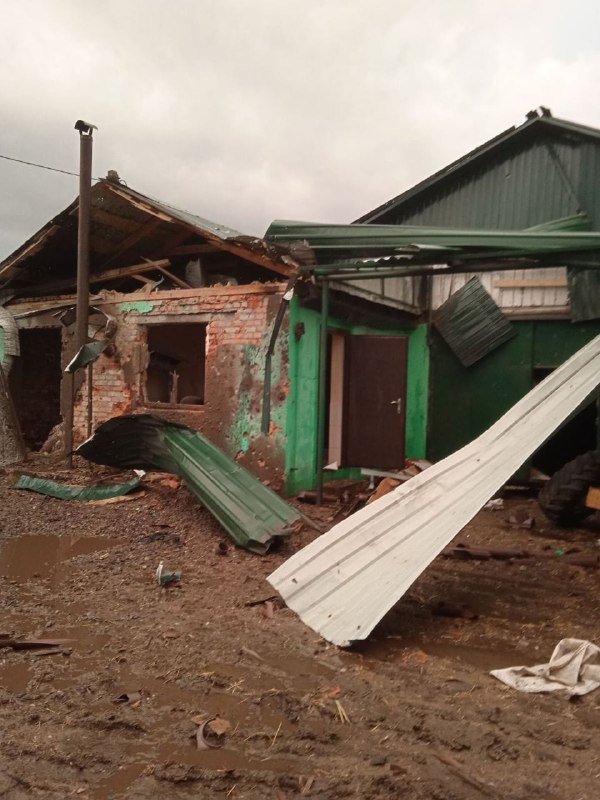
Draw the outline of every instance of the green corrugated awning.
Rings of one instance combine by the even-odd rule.
[[[563,259],[570,255],[585,253],[587,260],[600,266],[600,233],[574,230],[586,224],[579,214],[568,220],[559,220],[525,231],[458,230],[421,226],[375,225],[370,224],[332,225],[290,221],[274,221],[266,233],[267,240],[277,243],[305,242],[318,254],[320,271],[339,271],[342,266],[338,258],[357,258],[351,265],[356,269],[373,270],[373,260],[364,263],[359,259],[370,253],[379,258],[388,255],[405,255],[405,264],[433,264],[482,259],[488,260],[513,257],[525,257],[534,260]],[[326,263],[328,253],[335,252],[336,263]]]

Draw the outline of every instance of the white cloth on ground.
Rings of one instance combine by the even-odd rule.
[[[509,686],[520,691],[531,693],[560,691],[570,696],[587,694],[600,686],[600,648],[588,641],[568,638],[560,641],[555,648],[549,662],[531,667],[519,666],[505,669],[493,670],[490,674]]]

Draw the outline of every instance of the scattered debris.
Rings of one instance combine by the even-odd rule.
[[[270,750],[274,745],[278,736],[282,726],[282,722],[280,722],[269,746]]]
[[[268,600],[263,604],[262,609],[263,616],[268,619],[272,619],[274,616],[274,606],[272,601]]]
[[[35,649],[40,648],[45,649],[62,647],[62,645],[69,644],[75,640],[71,639],[16,639],[9,635],[0,635],[0,648],[6,648],[10,647],[14,650]]]
[[[127,494],[138,487],[145,473],[141,472],[133,479],[127,483],[90,487],[81,487],[62,484],[48,479],[21,475],[14,488],[27,490],[64,500],[97,501],[102,502],[115,499]]]
[[[497,798],[499,795],[493,790],[492,786],[487,783],[477,776],[466,772],[464,767],[452,756],[448,754],[438,753],[434,753],[435,757],[442,763],[450,769],[450,771],[469,785],[479,790],[484,794],[490,797]]]
[[[570,697],[584,695],[600,686],[600,648],[588,641],[576,639],[562,639],[556,646],[548,663],[531,667],[521,666],[491,671],[490,674],[512,688],[528,693],[553,692],[559,691]]]
[[[474,441],[342,522],[295,554],[267,578],[304,622],[333,644],[348,646],[351,642],[365,639],[390,608],[395,605],[429,564],[525,461],[594,391],[600,382],[600,339],[599,335],[552,372]]]
[[[375,490],[370,496],[367,501],[367,505],[377,500],[381,497],[387,494],[396,488],[401,484],[402,481],[387,477],[383,478]]]
[[[535,520],[531,513],[527,509],[517,508],[512,512],[508,518],[508,523],[513,527],[527,529],[532,529],[535,525]]]
[[[155,574],[159,586],[166,587],[170,584],[180,582],[182,575],[182,571],[175,571],[169,572],[164,570],[164,565],[162,561],[159,564]]]
[[[123,496],[103,499],[101,500],[96,500],[88,501],[87,504],[93,506],[102,506],[122,503],[127,502],[137,501],[145,497],[147,493],[143,491],[137,491]]]
[[[316,779],[315,776],[309,776],[304,783],[301,788],[300,795],[303,796],[307,796],[312,788],[313,785]]]
[[[343,724],[352,722],[351,721],[343,705],[339,700],[335,700],[335,703],[340,721]]]
[[[501,498],[495,498],[490,500],[483,506],[483,510],[493,510],[491,511],[502,510],[504,507],[504,500]]]
[[[123,693],[112,700],[113,703],[118,704],[136,705],[142,699],[142,695],[140,691],[129,692]]]
[[[268,597],[256,600],[249,601],[244,604],[245,607],[251,607],[264,604],[270,601],[270,602],[274,601],[278,599],[278,595],[271,595]]]
[[[443,557],[451,557],[466,560],[487,560],[492,559],[505,560],[531,558],[531,553],[525,549],[503,548],[482,548],[461,543],[455,545],[445,549],[441,552]]]
[[[242,653],[262,662],[265,660],[260,654],[253,650],[245,646],[241,646],[241,651]]]
[[[259,554],[264,554],[276,539],[290,534],[302,518],[299,512],[199,433],[191,429],[148,414],[118,416],[99,426],[93,436],[77,448],[76,453],[93,462],[115,467],[165,471],[182,476],[189,489],[225,528],[237,544]]]
[[[196,732],[196,741],[198,750],[213,749],[220,747],[222,744],[208,737],[208,727],[214,718],[210,718],[200,724]]]

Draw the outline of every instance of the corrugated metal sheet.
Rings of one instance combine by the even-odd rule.
[[[600,251],[600,232],[529,230],[465,229],[421,226],[320,224],[281,220],[275,220],[269,228],[265,237],[274,242],[306,241],[318,254],[320,267],[325,265],[333,271],[339,271],[341,264],[327,259],[330,252],[361,260],[360,268],[372,270],[366,259],[372,252],[379,256],[404,254],[406,263],[445,263],[453,259],[463,260],[467,257],[494,259],[504,256],[527,255],[531,257]]]
[[[433,323],[451,349],[465,367],[471,366],[497,347],[516,335],[514,328],[482,285],[479,278],[474,276],[463,287],[451,295],[448,299],[436,312],[433,318]]]
[[[15,486],[16,489],[28,490],[64,500],[95,501],[120,497],[127,494],[140,485],[142,474],[125,483],[86,487],[69,485],[56,482],[52,480],[31,476],[21,475]]]
[[[490,497],[549,436],[570,415],[594,392],[600,381],[600,337],[597,337],[547,377],[481,436],[473,442],[337,525],[293,556],[267,578],[305,623],[334,644],[345,646],[353,641],[365,639],[385,614],[403,595],[434,558],[471,519]]]
[[[281,498],[199,433],[183,426],[168,422],[151,414],[116,417],[101,425],[92,437],[79,447],[76,453],[93,462],[121,468],[168,471],[182,476],[190,490],[224,527],[237,544],[264,555],[275,538],[290,534],[293,524],[301,519],[301,515]]]
[[[569,293],[567,283],[567,270],[563,267],[549,267],[533,270],[529,269],[503,270],[480,273],[478,276],[484,288],[501,309],[517,312],[521,310],[526,312],[532,309],[564,309],[569,303]],[[474,273],[433,276],[432,281],[431,306],[434,310],[440,307],[455,292],[463,286],[473,277]]]
[[[520,229],[582,210],[587,211],[597,231],[600,227],[600,131],[549,117],[542,117],[506,131],[395,198],[361,217],[358,222],[437,225],[458,227]]]

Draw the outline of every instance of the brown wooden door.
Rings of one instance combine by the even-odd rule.
[[[347,340],[347,353],[344,452],[344,465],[386,470],[400,469],[404,466],[407,363],[407,337],[393,336],[349,336]]]

